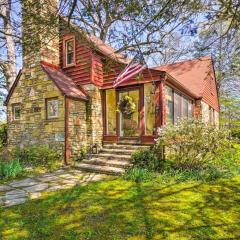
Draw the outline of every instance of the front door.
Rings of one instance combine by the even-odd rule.
[[[141,134],[140,127],[140,110],[139,112],[140,107],[139,88],[134,89],[119,91],[118,100],[120,101],[123,97],[127,95],[127,96],[131,97],[131,98],[135,105],[134,112],[130,115],[125,115],[120,112],[119,115],[119,122],[118,120],[119,126],[119,134],[120,138],[136,138],[140,137],[140,132]]]

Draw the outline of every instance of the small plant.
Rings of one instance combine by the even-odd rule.
[[[82,161],[82,160],[86,159],[87,155],[87,151],[88,152],[86,147],[82,147],[79,151],[79,153],[75,158],[74,160],[77,161]]]
[[[123,176],[124,179],[127,180],[138,182],[147,182],[152,180],[154,176],[154,174],[150,171],[146,169],[135,167],[128,169]]]
[[[39,146],[33,145],[35,146],[31,146],[23,148],[18,148],[14,149],[13,154],[13,155],[15,159],[19,159],[20,163],[21,163],[26,166],[40,166],[44,167],[51,168],[57,164],[59,161],[60,163],[61,158],[60,154],[54,149],[50,149],[48,146],[44,145]]]
[[[155,171],[160,170],[163,164],[163,162],[159,159],[155,153],[154,149],[150,148],[148,149],[141,149],[134,152],[131,157],[132,161],[134,167],[140,168],[147,169],[151,171]]]
[[[7,145],[7,124],[5,123],[0,123],[0,149]]]
[[[19,160],[14,160],[8,163],[0,163],[0,178],[4,178],[15,177],[22,173],[23,172],[23,168],[20,163]]]

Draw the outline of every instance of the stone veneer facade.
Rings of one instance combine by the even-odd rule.
[[[67,137],[69,153],[69,159],[79,155],[79,150],[84,147],[89,147],[93,144],[97,144],[100,148],[102,145],[103,128],[102,119],[102,107],[101,90],[94,85],[85,85],[85,90],[87,90],[90,98],[88,102],[67,98],[68,103],[68,107],[65,106],[65,98],[53,82],[42,69],[41,65],[32,65],[33,67],[23,70],[20,78],[11,96],[7,105],[8,127],[8,144],[10,149],[17,147],[24,147],[34,145],[46,145],[57,150],[65,158],[66,136],[65,137],[66,123],[68,124],[68,135]],[[58,98],[59,102],[59,117],[52,119],[47,119],[46,112],[46,99]],[[12,109],[15,104],[20,104],[21,108],[21,120],[13,120],[13,113]]]
[[[87,108],[86,112],[87,116],[86,115],[87,121],[87,131],[88,145],[97,144],[98,144],[100,148],[102,146],[103,130],[103,116],[102,101],[102,97],[101,90],[96,86],[92,84],[88,84],[83,86],[84,88],[87,92],[90,98],[89,102],[87,104]]]
[[[8,128],[8,144],[10,148],[17,147],[15,146],[22,147],[36,144],[40,145],[44,145],[46,144],[55,148],[61,153],[64,154],[65,144],[65,104],[64,97],[59,90],[42,69],[40,65],[35,65],[33,64],[31,68],[24,69],[20,78],[10,98],[7,106]],[[59,116],[55,119],[46,119],[46,110],[45,101],[49,98],[58,98],[59,102]],[[20,120],[14,120],[12,108],[14,104],[20,104],[21,108],[21,116]]]
[[[87,123],[86,118],[87,120],[86,111],[86,102],[77,100],[69,99],[69,122],[68,120],[69,126],[69,150],[70,158],[75,157],[73,156],[78,156],[79,152],[80,149],[88,145],[87,138]]]

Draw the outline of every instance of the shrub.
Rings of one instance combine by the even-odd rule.
[[[7,124],[5,123],[0,123],[0,149],[7,145]]]
[[[146,169],[139,168],[135,167],[129,169],[124,173],[123,177],[125,180],[129,180],[137,182],[144,182],[151,181],[153,179],[154,175],[152,172]]]
[[[23,148],[18,148],[14,149],[13,154],[15,159],[19,159],[20,163],[21,163],[26,166],[41,166],[49,168],[52,168],[56,163],[60,161],[61,157],[59,153],[54,149],[50,149],[47,145],[35,146],[37,145]]]
[[[131,157],[132,161],[134,167],[145,169],[147,169],[151,171],[155,171],[160,169],[162,165],[162,160],[161,162],[155,153],[155,152],[153,148],[149,149],[141,149],[134,152]]]
[[[200,121],[192,119],[193,120],[184,120],[175,125],[169,125],[159,130],[159,137],[156,142],[156,148],[159,149],[165,148],[166,159],[170,161],[176,168],[181,169],[203,169],[216,158],[222,154],[225,150],[229,148],[228,132],[222,129],[218,129],[212,126],[210,126]]]
[[[14,160],[8,163],[0,163],[0,178],[4,178],[15,177],[20,174],[23,170],[23,168],[20,163],[19,160]]]
[[[87,157],[88,149],[86,147],[82,147],[79,151],[79,154],[73,159],[76,161],[81,161]]]

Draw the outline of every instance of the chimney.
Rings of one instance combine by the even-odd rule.
[[[40,63],[40,61],[44,61],[55,65],[59,65],[59,27],[58,4],[58,0],[23,0],[22,19],[23,43],[23,68],[30,68],[35,65]]]

